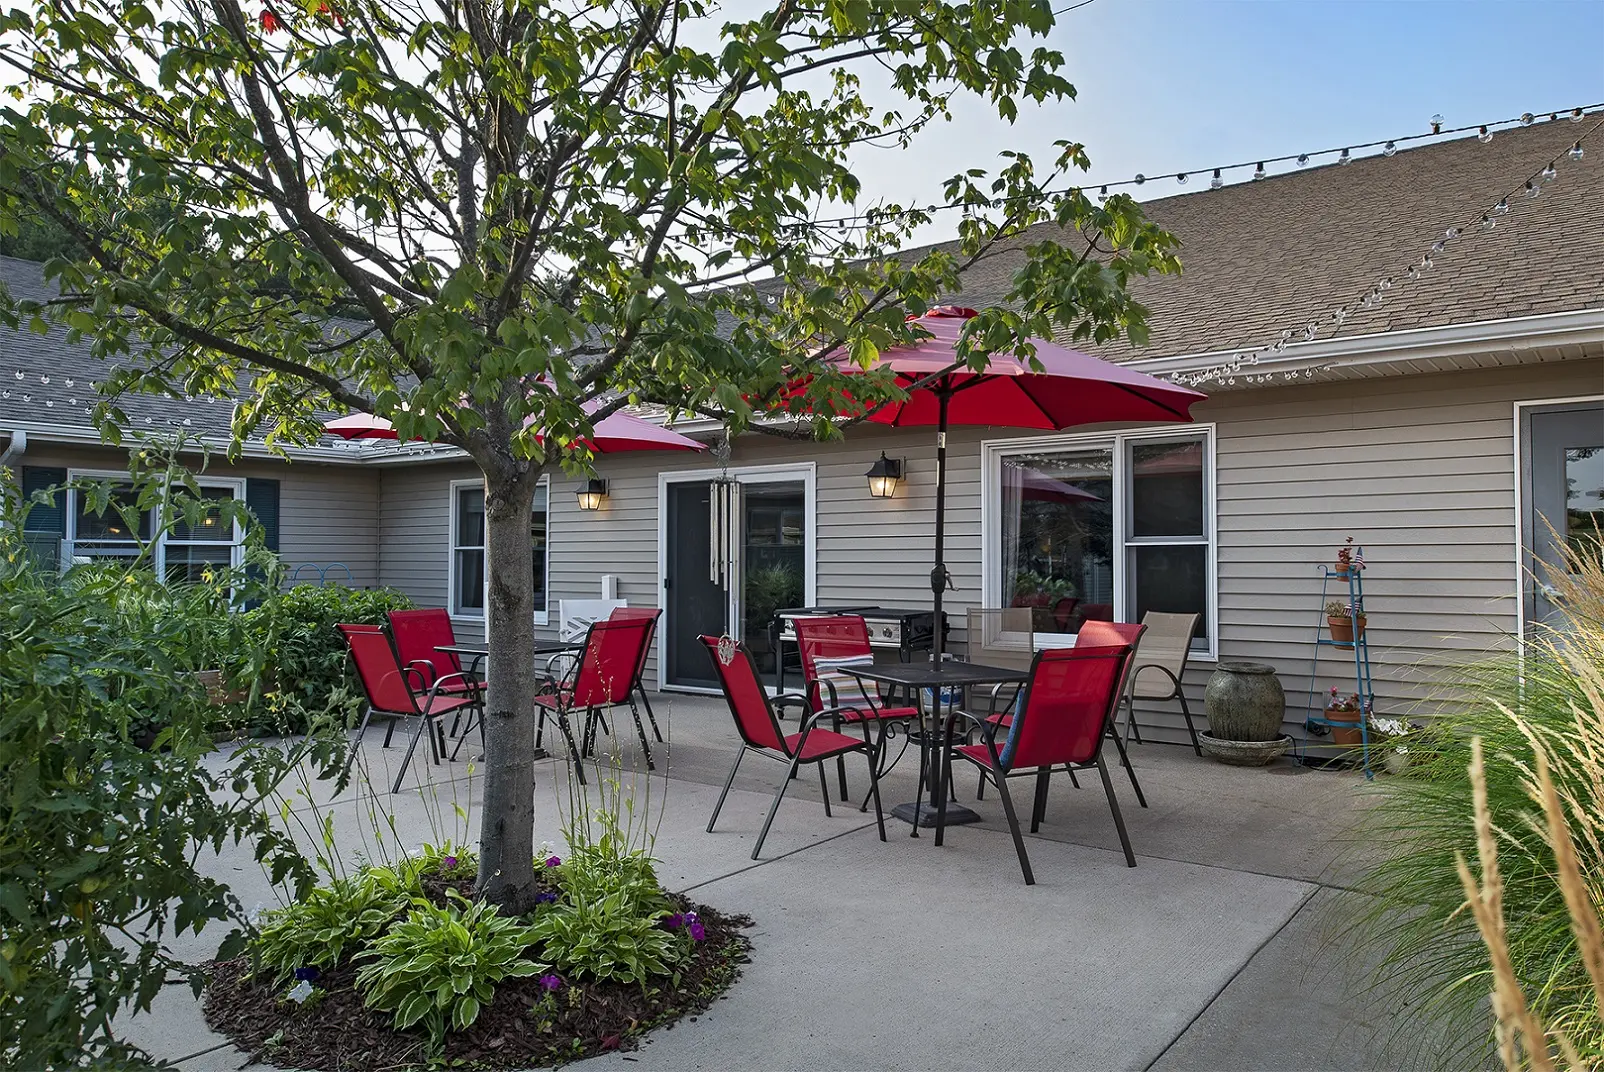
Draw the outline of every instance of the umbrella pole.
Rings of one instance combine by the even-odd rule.
[[[944,386],[937,389],[939,419],[937,438],[937,473],[935,515],[935,562],[930,578],[933,595],[934,618],[931,657],[934,664],[941,663],[944,648],[943,609],[944,592],[952,583],[944,561],[944,531],[946,456],[946,444],[948,424],[948,413],[951,391]]]

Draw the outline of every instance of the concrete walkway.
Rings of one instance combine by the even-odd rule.
[[[653,701],[669,742],[651,778],[638,770],[630,740],[620,741],[620,764],[640,810],[653,814],[663,884],[756,920],[753,962],[727,998],[694,1022],[656,1033],[639,1052],[595,1058],[585,1066],[684,1069],[1275,1069],[1381,1069],[1395,1066],[1382,1047],[1389,1017],[1372,1011],[1363,992],[1366,968],[1330,937],[1354,864],[1339,837],[1362,805],[1361,779],[1284,765],[1258,771],[1221,767],[1173,745],[1137,745],[1131,754],[1151,807],[1140,809],[1121,771],[1114,780],[1140,866],[1126,868],[1100,785],[1056,776],[1042,833],[1027,839],[1038,885],[1024,886],[995,793],[978,803],[983,822],[951,830],[943,848],[888,816],[888,843],[879,842],[871,814],[840,806],[826,819],[811,773],[793,783],[758,864],[748,858],[782,768],[749,758],[713,834],[703,831],[737,743],[722,701],[664,694]],[[333,815],[341,855],[349,860],[383,855],[370,829],[388,813],[407,846],[461,832],[460,805],[477,831],[479,785],[467,761],[434,768],[424,759],[408,772],[409,789],[393,797],[357,789],[334,801],[315,783],[294,813],[311,834],[323,815]],[[246,1068],[247,1057],[207,1029],[187,988],[169,987],[151,1014],[129,1019],[122,1034],[192,1072]],[[277,900],[244,848],[206,862],[248,906]],[[548,760],[537,773],[541,836],[558,845],[569,780]],[[382,750],[374,730],[363,747],[373,783],[388,786],[402,749]],[[886,806],[913,797],[916,766],[910,754],[884,783]],[[221,935],[187,936],[174,952],[197,960],[210,955]],[[868,786],[861,761],[848,767],[854,793]],[[959,799],[973,805],[974,781],[967,773],[958,785]]]

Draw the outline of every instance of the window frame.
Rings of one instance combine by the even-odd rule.
[[[446,604],[451,621],[485,628],[488,615],[488,591],[485,597],[485,608],[481,613],[463,612],[456,605],[457,583],[457,533],[459,490],[483,489],[483,479],[464,478],[449,481],[447,497],[447,519],[446,546],[447,570]],[[552,538],[554,527],[551,474],[543,474],[537,487],[546,490],[546,510],[545,571],[546,579],[545,604],[536,608],[532,619],[537,627],[550,625]],[[488,562],[485,573],[488,588]]]
[[[69,568],[77,555],[79,504],[79,488],[69,487],[66,493],[64,543],[70,551],[62,557],[62,570]],[[230,548],[229,568],[238,568],[243,562],[244,529],[235,519],[231,541],[199,541],[183,538],[176,541],[179,545],[226,546]],[[193,478],[197,488],[226,488],[235,500],[243,502],[245,498],[245,478],[199,474]],[[123,484],[130,482],[127,471],[68,468],[68,482],[89,481]],[[157,519],[152,517],[152,530],[156,534],[152,565],[158,577],[166,579],[166,558],[169,535],[166,524],[157,524]],[[109,560],[120,556],[104,556]]]
[[[1153,546],[1204,546],[1207,646],[1193,646],[1192,659],[1217,661],[1219,649],[1219,617],[1216,424],[1202,422],[1141,427],[1109,432],[1062,433],[981,441],[981,607],[1001,606],[1001,504],[1003,459],[1010,456],[1064,450],[1104,449],[1112,454],[1113,546],[1119,550],[1112,556],[1113,596],[1119,619],[1128,618],[1131,608],[1129,578],[1133,548]],[[1133,518],[1131,446],[1146,443],[1173,442],[1196,439],[1202,446],[1203,536],[1134,537],[1130,534]],[[1045,634],[1036,637],[1040,648]]]

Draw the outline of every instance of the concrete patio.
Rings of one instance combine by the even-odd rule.
[[[587,1066],[677,1069],[929,1069],[955,1067],[1070,1069],[1382,1069],[1400,1063],[1388,1049],[1392,1012],[1367,992],[1367,967],[1340,940],[1340,907],[1357,863],[1341,836],[1363,804],[1363,779],[1283,764],[1259,771],[1221,767],[1174,745],[1135,745],[1131,755],[1151,807],[1140,809],[1122,772],[1114,780],[1140,866],[1126,868],[1100,785],[1056,776],[1042,833],[1027,839],[1038,885],[1023,885],[996,794],[977,804],[983,822],[951,830],[943,848],[888,817],[888,843],[879,842],[872,817],[841,805],[826,819],[811,771],[792,785],[757,864],[749,855],[781,770],[778,764],[748,759],[713,834],[703,831],[736,746],[734,730],[721,699],[663,694],[653,701],[669,743],[650,782],[636,774],[636,802],[660,814],[655,851],[664,885],[755,920],[753,961],[726,999],[695,1021],[655,1033],[639,1051],[593,1059]],[[438,768],[415,758],[402,794],[327,799],[328,785],[315,785],[314,797],[334,818],[343,854],[372,853],[370,805],[391,809],[405,844],[449,836],[453,803],[465,806],[477,831],[479,784],[465,758]],[[127,1019],[122,1034],[191,1072],[248,1067],[248,1057],[207,1029],[186,987],[167,989],[151,1014]],[[245,906],[276,903],[261,872],[242,848],[204,865],[231,883]],[[557,844],[567,781],[552,760],[538,770],[539,835]],[[373,782],[388,786],[403,748],[380,749],[382,730],[371,730],[364,748]],[[883,782],[886,806],[912,797],[916,766],[911,755]],[[211,931],[181,942],[175,952],[197,960],[212,954],[221,935]],[[967,774],[958,783],[959,800],[973,804],[974,780]],[[848,774],[855,793],[867,787],[861,760]],[[628,733],[619,741],[626,771],[636,764]],[[1432,1041],[1414,1037],[1410,1056],[1430,1054]]]

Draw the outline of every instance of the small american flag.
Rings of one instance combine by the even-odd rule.
[[[1354,568],[1362,570],[1365,566],[1362,549],[1356,548],[1353,553],[1352,560]]]

